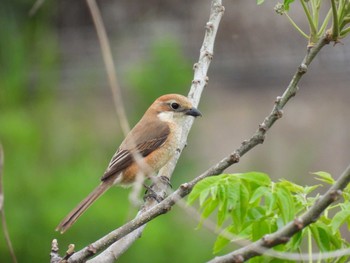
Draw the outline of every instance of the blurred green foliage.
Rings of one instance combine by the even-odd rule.
[[[32,17],[29,17],[28,11],[33,3],[30,1],[2,1],[0,11],[0,88],[0,109],[6,109],[20,105],[27,105],[32,102],[42,101],[46,102],[52,91],[57,83],[58,77],[57,73],[58,59],[58,53],[57,40],[54,32],[52,23],[51,12],[53,3],[46,5],[43,11]]]
[[[5,207],[10,235],[19,262],[48,262],[51,240],[58,237],[62,255],[70,243],[75,243],[77,250],[122,224],[136,214],[136,209],[131,208],[128,199],[129,190],[119,188],[109,191],[79,219],[76,225],[65,234],[61,235],[54,231],[60,220],[84,197],[96,186],[109,160],[122,138],[114,129],[119,124],[112,124],[101,106],[107,104],[96,97],[91,97],[91,91],[80,90],[79,97],[83,101],[66,101],[59,98],[59,69],[60,65],[58,41],[56,34],[57,30],[53,20],[55,13],[55,2],[46,2],[35,16],[29,18],[28,14],[33,1],[2,1],[0,12],[0,140],[3,145],[5,156],[4,177]],[[148,225],[142,238],[121,258],[120,262],[162,262],[169,261],[169,254],[172,262],[184,262],[184,258],[188,258],[188,262],[199,262],[211,257],[210,252],[211,241],[206,238],[208,234],[187,235],[189,231],[194,231],[195,225],[182,210],[175,208],[173,213],[155,220]],[[134,87],[137,94],[137,101],[131,101],[137,112],[143,112],[154,99],[164,93],[174,92],[186,94],[191,80],[192,73],[190,64],[180,51],[179,45],[171,39],[156,41],[148,58],[136,68],[130,70],[128,77],[130,85]],[[173,181],[174,188],[193,173],[194,166],[189,157],[183,157],[180,162]],[[10,262],[10,257],[0,227],[0,262]],[[139,114],[132,118],[136,120],[140,118]]]
[[[147,59],[138,65],[132,68],[129,72],[127,79],[130,86],[135,92],[135,96],[137,100],[137,105],[142,109],[147,109],[154,99],[163,94],[172,93],[179,93],[185,95],[187,94],[193,75],[190,62],[187,60],[181,52],[180,46],[175,39],[167,38],[156,41],[152,46]]]

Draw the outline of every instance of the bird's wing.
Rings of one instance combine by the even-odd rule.
[[[136,154],[140,154],[143,158],[158,148],[165,142],[169,135],[170,131],[169,127],[166,125],[159,125],[155,127],[155,124],[150,123],[145,130],[144,128],[141,135],[135,128],[135,132],[131,131],[130,135],[124,142],[112,158],[107,169],[101,179],[103,181],[104,181],[111,176],[119,173],[128,167],[133,163],[134,159],[133,153]]]

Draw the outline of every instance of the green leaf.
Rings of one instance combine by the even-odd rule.
[[[290,7],[290,4],[294,2],[294,0],[284,0],[284,4],[283,2],[284,8],[287,12],[288,11]]]
[[[314,224],[310,226],[310,228],[312,235],[313,238],[316,242],[318,246],[321,251],[329,251],[330,249],[330,243],[329,236],[325,230],[317,225],[318,224]]]
[[[207,218],[215,209],[218,205],[219,203],[218,199],[213,200],[212,198],[208,198],[203,205],[203,209],[202,216],[203,218]]]
[[[346,222],[349,219],[350,215],[350,209],[346,209],[337,213],[333,218],[331,223],[332,233],[333,234],[337,233],[339,230],[340,226]]]
[[[205,200],[208,196],[210,192],[210,189],[205,189],[200,193],[199,198],[199,202],[200,206],[202,206]]]
[[[215,254],[221,251],[230,241],[231,240],[226,237],[234,232],[234,227],[231,225],[224,229],[217,238],[214,245],[213,249],[213,253]],[[223,234],[226,233],[227,233],[227,235]]]
[[[323,223],[324,222],[317,221],[317,222],[310,226],[311,232],[312,230],[312,235],[321,251],[331,251],[333,250],[342,248],[343,241],[342,240],[340,236],[340,232],[336,233],[338,234],[333,234],[330,226]]]
[[[248,215],[249,219],[253,221],[262,220],[262,219],[266,220],[266,208],[264,207],[259,206],[255,207],[252,207],[252,208],[248,210]]]
[[[215,184],[215,187],[211,187],[210,190],[211,195],[213,199],[216,199],[217,198],[218,186],[217,188]]]
[[[222,226],[223,223],[226,218],[228,213],[227,204],[227,200],[223,200],[222,202],[221,200],[221,208],[219,205],[219,208],[217,216],[217,224],[218,226]]]
[[[239,189],[240,184],[239,182],[235,182],[235,183],[227,185],[227,195],[228,209],[230,209],[230,210],[234,208],[239,198],[239,191],[236,190]]]
[[[265,186],[260,186],[262,187],[257,188],[253,193],[250,199],[249,204],[252,204],[261,199],[261,197],[267,195],[265,194],[269,193],[270,189]]]
[[[264,173],[258,172],[246,172],[248,173],[233,174],[237,177],[246,181],[254,183],[260,186],[266,186],[270,185],[271,181],[268,175]]]
[[[315,177],[315,179],[326,183],[329,184],[333,185],[335,182],[335,181],[329,173],[321,171],[312,173],[313,174],[318,176],[319,177]]]
[[[304,189],[305,194],[309,194],[319,187],[322,187],[322,185],[320,184],[312,186],[305,186]]]
[[[295,207],[291,193],[281,185],[280,184],[276,191],[277,204],[279,208],[279,212],[280,212],[283,219],[284,224],[288,224],[287,223],[295,218]]]
[[[237,190],[239,194],[239,198],[236,203],[236,206],[233,208],[231,213],[234,224],[237,229],[242,229],[245,218],[248,208],[249,197],[249,193],[247,189],[244,184],[239,184]]]
[[[194,202],[200,195],[202,191],[212,188],[213,185],[218,184],[216,183],[220,180],[220,176],[216,176],[214,177],[209,177],[204,179],[196,184],[192,190],[188,197],[188,203],[190,204]]]
[[[261,5],[263,2],[264,4],[264,0],[256,0],[257,4],[257,5]]]
[[[255,241],[261,238],[265,235],[270,233],[271,229],[271,223],[265,220],[259,220],[252,223],[252,241]]]
[[[267,209],[267,215],[269,215],[273,213],[273,211],[275,208],[277,201],[276,194],[271,192],[272,191],[268,192],[267,192],[265,196],[265,202]]]
[[[287,247],[290,248],[291,251],[295,251],[299,249],[300,249],[301,243],[306,232],[307,231],[302,230],[302,231],[297,232],[291,239],[287,244]]]
[[[285,186],[284,187],[291,192],[298,193],[303,193],[304,191],[304,187],[301,186],[292,182],[283,179],[283,181],[282,179],[279,183],[279,185]]]

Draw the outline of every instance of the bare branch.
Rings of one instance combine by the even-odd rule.
[[[249,245],[223,256],[217,257],[208,262],[211,263],[243,262],[253,257],[264,254],[264,252],[268,249],[281,244],[287,243],[292,236],[317,220],[326,208],[338,199],[341,195],[343,189],[347,186],[350,181],[350,164],[333,186],[305,213],[300,217],[296,219],[274,233],[266,236],[259,240]],[[267,254],[277,257],[283,256],[284,260],[288,256],[288,253],[269,253]],[[291,260],[302,260],[301,255],[297,258],[288,258]],[[316,259],[321,259],[322,255],[317,255]]]
[[[116,110],[124,135],[126,136],[130,130],[129,123],[128,123],[122,98],[120,88],[118,84],[115,67],[111,50],[108,39],[103,22],[101,15],[95,0],[87,0],[88,5],[92,16],[100,44],[109,82],[109,86],[110,86],[113,97],[114,103]]]
[[[31,16],[35,15],[38,10],[39,10],[44,3],[45,0],[36,0],[29,12],[28,15]]]
[[[199,60],[194,66],[194,79],[188,96],[191,100],[194,106],[198,106],[201,94],[208,81],[207,73],[212,59],[215,39],[220,22],[224,12],[224,8],[221,0],[213,0],[211,4],[210,18],[205,27],[206,30],[204,40],[200,52]],[[90,263],[97,262],[111,262],[120,256],[141,235],[143,228],[141,229],[133,229],[134,231],[116,242],[97,257],[89,261]],[[182,150],[186,144],[188,134],[193,123],[193,119],[188,119],[184,127],[183,132],[182,139],[179,146],[179,150],[171,161],[161,170],[159,174],[161,177],[170,179],[179,158]],[[168,182],[161,181],[155,182],[152,189],[158,196],[165,197],[168,186]],[[142,209],[135,218],[138,218],[145,212],[157,204],[153,199],[147,199]],[[97,252],[102,250],[106,247],[99,249],[94,242],[93,246]],[[75,262],[76,255],[74,255],[71,262]],[[107,244],[111,245],[114,241]],[[85,253],[86,256],[91,253]]]

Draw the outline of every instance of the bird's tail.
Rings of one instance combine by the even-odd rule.
[[[109,189],[111,185],[106,182],[102,182],[99,186],[94,189],[88,196],[77,205],[77,207],[72,210],[60,223],[56,228],[56,231],[60,231],[61,235],[63,233],[72,226],[83,213],[91,206],[93,202],[101,196],[105,191]]]

